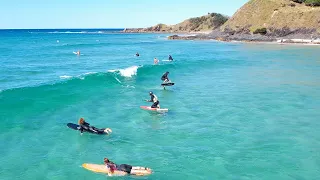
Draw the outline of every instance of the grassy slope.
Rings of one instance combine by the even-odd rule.
[[[236,31],[243,28],[248,28],[252,32],[259,28],[264,28],[264,27],[268,29],[272,28],[277,29],[281,29],[285,27],[292,29],[306,28],[315,29],[320,33],[320,7],[312,7],[306,6],[302,4],[295,3],[289,0],[251,0],[238,10],[221,28],[222,32],[228,28]],[[294,7],[290,6],[290,4],[294,4]]]
[[[218,28],[227,21],[227,17],[224,16],[220,14],[212,13],[207,15],[199,17],[193,18],[188,19],[178,24],[174,25],[157,24],[155,26],[143,29],[143,28],[137,29],[142,32],[146,31],[167,32],[197,32],[210,31]],[[130,31],[130,30],[131,29],[127,30]]]

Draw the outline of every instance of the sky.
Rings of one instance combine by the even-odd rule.
[[[226,15],[231,16],[244,4],[249,0],[163,0],[159,1],[151,0],[50,0],[0,0],[0,29],[35,29],[68,28],[130,28],[147,27],[162,23],[170,25],[178,23],[189,18],[205,15],[209,12],[221,13]]]

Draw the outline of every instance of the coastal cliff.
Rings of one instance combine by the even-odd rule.
[[[320,44],[320,0],[251,0],[242,7],[224,24],[219,28],[206,35],[187,36],[177,36],[179,35],[170,36],[169,39],[184,39],[188,40],[193,39],[212,39],[224,41],[236,41],[259,42],[269,42],[292,43],[303,43]]]
[[[178,32],[205,32],[214,30],[218,28],[225,23],[228,19],[228,17],[218,13],[208,13],[207,15],[199,17],[191,18],[184,21],[175,25],[172,25],[158,24],[154,26],[146,28],[139,28],[125,29],[124,32],[129,33],[133,33],[154,32],[165,32],[169,33]]]
[[[195,18],[191,18],[175,25],[171,25],[159,24],[155,26],[147,28],[125,29],[124,32],[129,33],[159,32],[164,33],[198,33],[197,35],[187,36],[181,36],[177,35],[169,36],[168,39],[183,39],[187,40],[198,39],[212,39],[224,41],[274,42],[274,41],[291,43],[295,42],[302,43],[307,43],[320,44],[320,0],[250,0],[245,4],[230,18],[217,13],[210,13],[207,15]]]
[[[299,3],[298,0],[290,1],[292,0],[251,0],[242,7],[220,28],[221,31],[230,34],[259,34],[269,36],[280,37],[284,37],[293,34],[299,34],[304,37],[311,37],[312,35],[316,35],[320,33],[320,7],[314,7],[308,6],[304,3]]]

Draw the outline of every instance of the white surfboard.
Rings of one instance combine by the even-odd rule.
[[[154,108],[149,107],[151,106],[140,106],[140,108],[146,110],[156,112],[163,113],[168,112],[168,109]]]

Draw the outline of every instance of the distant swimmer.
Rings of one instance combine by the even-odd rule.
[[[80,129],[79,129],[82,135],[83,131],[86,131],[97,134],[109,134],[113,131],[109,128],[101,129],[99,129],[93,126],[90,126],[90,124],[86,122],[85,122],[84,118],[80,118],[78,122],[78,123],[80,127]]]
[[[137,51],[136,55],[138,58],[140,56],[138,52]]]
[[[147,175],[152,173],[152,170],[149,168],[136,166],[132,166],[127,164],[119,164],[121,165],[116,164],[108,159],[109,158],[104,158],[104,164],[109,171],[108,175],[109,174],[112,175],[113,173],[117,174],[116,171],[121,171],[131,175]]]
[[[153,108],[160,108],[159,102],[157,97],[154,93],[153,95],[153,92],[149,92],[149,94],[151,98],[150,100],[145,100],[148,102],[153,102],[152,106],[150,107]]]
[[[158,64],[159,60],[156,58],[154,58],[154,64]]]
[[[80,51],[79,49],[76,53],[79,57],[80,55]]]
[[[172,61],[173,61],[173,59],[171,55],[169,55],[169,60]]]

